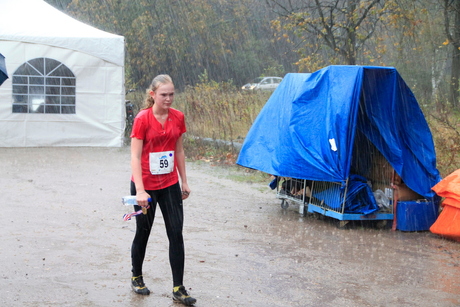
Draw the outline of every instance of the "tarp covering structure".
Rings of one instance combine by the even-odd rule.
[[[442,210],[435,222],[430,228],[431,232],[453,240],[460,241],[460,168],[446,177],[436,185],[432,189],[441,197],[445,198],[442,204],[443,209]]]
[[[441,180],[436,165],[436,157],[431,132],[416,99],[395,68],[387,67],[353,66],[329,66],[311,74],[293,73],[287,74],[261,111],[252,126],[244,142],[237,161],[240,165],[278,176],[321,181],[345,183],[350,176],[353,158],[353,147],[356,135],[361,133],[377,148],[409,187],[414,191],[427,198],[432,198],[436,194],[430,189]]]
[[[124,83],[124,37],[99,30],[74,19],[41,0],[0,0],[0,50],[5,57],[9,77],[0,88],[0,129],[2,133],[0,140],[0,147],[73,146],[103,146],[118,147],[123,146],[123,136],[125,124]]]

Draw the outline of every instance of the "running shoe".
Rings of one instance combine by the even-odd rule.
[[[144,281],[143,282],[143,277],[141,274],[140,276],[132,277],[131,282],[131,286],[134,292],[143,295],[148,295],[150,294],[150,290],[146,287]]]
[[[180,286],[178,287],[174,287],[173,292],[173,298],[174,300],[182,303],[187,306],[191,306],[196,303],[196,299],[190,296],[189,295],[186,290],[184,286]]]

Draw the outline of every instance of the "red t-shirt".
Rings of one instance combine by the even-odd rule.
[[[143,140],[143,146],[141,160],[143,182],[145,190],[156,190],[168,187],[178,182],[177,164],[174,153],[174,170],[167,174],[152,174],[150,170],[150,153],[157,152],[174,151],[176,147],[176,143],[180,136],[186,132],[185,120],[184,113],[170,107],[168,116],[163,127],[153,114],[152,108],[141,110],[135,118],[132,130],[131,137]]]

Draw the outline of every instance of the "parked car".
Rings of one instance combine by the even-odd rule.
[[[279,85],[282,80],[282,78],[278,77],[260,77],[255,79],[251,82],[246,84],[242,87],[242,90],[252,90],[254,91],[259,90],[263,90],[274,91],[278,85]]]

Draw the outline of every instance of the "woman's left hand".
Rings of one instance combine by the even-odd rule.
[[[189,196],[191,192],[190,187],[189,189],[188,184],[182,184],[182,200],[187,199]]]

